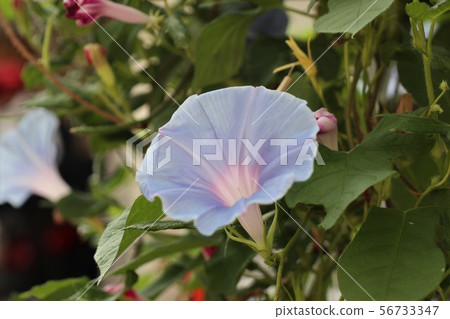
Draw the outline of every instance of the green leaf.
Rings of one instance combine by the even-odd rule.
[[[307,11],[309,13],[313,7],[319,0],[310,0],[310,3],[308,4]]]
[[[136,258],[129,263],[121,267],[114,272],[114,274],[120,274],[124,273],[128,270],[133,270],[146,263],[161,257],[170,255],[181,252],[186,252],[189,250],[207,246],[217,245],[220,241],[217,237],[206,237],[195,235],[189,234],[189,235],[181,237],[177,240],[173,242],[152,245],[152,246],[149,250],[141,252]]]
[[[418,121],[417,115],[411,114],[405,113],[407,114],[386,114],[381,116],[386,117],[390,117],[394,119],[396,123],[394,127],[390,130],[396,132],[403,131],[401,132],[418,133],[429,133],[446,134],[450,133],[450,125],[448,124],[432,118],[422,118]]]
[[[450,254],[450,189],[436,189],[425,197],[421,204],[421,207],[432,207],[437,208],[441,210],[445,210],[446,214],[442,214],[438,231],[440,230],[440,235],[438,232],[438,243],[443,250]]]
[[[450,212],[450,189],[437,189],[427,195],[423,200],[421,204],[421,207],[435,207],[448,208]]]
[[[12,4],[14,3],[11,1],[0,1],[0,10],[1,12],[7,20],[11,19],[14,15],[14,10]]]
[[[113,294],[108,293],[102,290],[101,287],[97,286],[91,281],[89,281],[80,289],[72,295],[63,300],[70,301],[112,301],[116,300],[123,295],[123,291]]]
[[[126,272],[125,279],[125,290],[128,290],[133,288],[133,287],[137,282],[139,278],[139,277],[135,271],[131,270],[130,270]]]
[[[29,107],[34,107],[38,104],[40,107],[49,108],[49,109],[61,111],[61,108],[67,108],[72,106],[73,102],[66,94],[62,93],[53,94],[47,91],[43,91],[38,93],[32,97],[23,102],[23,105]]]
[[[395,174],[389,161],[391,159],[403,156],[416,156],[429,152],[432,146],[432,140],[427,138],[426,134],[412,133],[398,133],[395,128],[402,123],[410,128],[414,127],[424,133],[427,127],[431,131],[435,131],[434,127],[427,126],[428,119],[415,116],[392,115],[384,117],[371,134],[359,145],[349,152],[334,152],[324,147],[319,148],[326,165],[316,166],[312,177],[307,181],[295,184],[286,196],[286,202],[291,208],[300,202],[310,204],[324,205],[327,213],[321,225],[327,229],[333,226],[348,205],[369,187]]]
[[[450,10],[450,1],[446,0],[443,0],[431,7],[427,4],[423,2],[412,2],[407,4],[405,8],[407,15],[416,20],[435,20],[441,15],[445,13]]]
[[[248,263],[251,261],[255,254],[250,248],[242,244],[229,241],[226,245],[221,245],[219,249],[206,265],[206,273],[208,277],[207,292],[229,294],[236,291],[236,286],[242,274],[247,267]]]
[[[116,149],[122,145],[123,147],[123,141],[128,138],[121,135],[112,134],[114,135],[107,134],[105,135],[96,134],[92,134],[89,139],[89,148],[94,152],[98,154],[104,153],[113,149]]]
[[[406,5],[405,9],[408,16],[414,19],[419,20],[424,20],[428,18],[429,18],[429,12],[430,8],[429,5],[423,2],[411,2]]]
[[[24,301],[29,300],[52,301],[57,301],[64,300],[68,298],[84,287],[88,282],[88,278],[84,277],[78,278],[73,278],[61,280],[56,280],[48,281],[41,285],[35,286],[27,292],[22,293],[16,297],[18,300],[22,300]]]
[[[140,294],[150,299],[154,299],[161,293],[178,280],[182,279],[185,274],[196,266],[203,262],[203,256],[199,255],[198,258],[192,259],[184,255],[180,260],[169,266],[165,270],[162,275],[148,286],[143,289]]]
[[[325,34],[320,34],[309,44],[311,45],[312,57],[316,59],[320,56],[326,51],[327,53],[317,60],[315,64],[317,68],[319,77],[326,81],[334,82],[338,78],[341,71],[341,64],[343,63],[342,56],[336,49],[332,48],[330,49],[329,37]],[[300,48],[307,52],[307,43],[299,43]]]
[[[131,127],[135,126],[145,121],[133,121],[126,123],[122,124],[106,125],[88,126],[84,126],[72,127],[70,131],[71,133],[78,134],[108,134],[120,132],[124,132],[129,131]],[[149,119],[145,119],[146,122]]]
[[[442,46],[437,45],[433,45],[432,48],[433,54],[433,58],[431,63],[432,69],[437,69],[447,73],[450,72],[450,54],[446,48]],[[438,87],[441,83],[439,82],[437,83]]]
[[[189,42],[189,37],[188,37],[186,28],[178,17],[172,15],[167,17],[164,21],[164,26],[166,27],[169,34],[172,39],[177,47],[186,48]]]
[[[163,212],[162,211],[161,202],[157,199],[153,202],[149,202],[144,196],[140,196],[135,201],[131,207],[126,209],[122,215],[108,224],[99,241],[98,247],[94,257],[100,270],[99,282],[101,281],[114,263],[134,242],[145,230],[130,229],[123,230],[125,227],[148,221],[155,221],[162,217]]]
[[[346,300],[369,300],[373,298],[378,301],[391,300],[419,300],[434,290],[440,281],[445,267],[445,261],[444,256],[435,241],[435,230],[438,223],[440,210],[430,207],[417,209],[404,212],[392,209],[385,209],[376,207],[372,209],[366,221],[352,242],[346,249],[339,259],[339,264],[346,272],[339,267],[338,272],[338,280],[340,289]],[[348,275],[353,276],[352,280]],[[361,288],[366,289],[365,293]]]
[[[41,71],[39,70],[34,66],[30,64],[27,64],[23,70],[22,69],[21,77],[24,83],[25,88],[29,90],[33,89],[43,84],[44,78],[44,77]]]
[[[128,168],[124,166],[120,166],[113,174],[100,183],[91,185],[92,191],[93,193],[108,194],[116,189],[124,183],[130,178],[134,175]]]
[[[142,230],[151,232],[172,229],[195,229],[195,225],[191,222],[173,221],[149,221],[151,222],[139,223],[125,227],[123,230],[133,229],[138,230]]]
[[[329,12],[318,19],[314,25],[314,27],[317,32],[330,33],[339,33],[348,32],[352,34],[355,34],[384,11],[388,9],[393,2],[393,0],[379,0],[375,1],[371,0],[330,0],[328,4],[329,8]]]
[[[298,202],[322,205],[325,207],[327,214],[320,225],[327,229],[332,227],[350,203],[358,197],[367,188],[382,181],[395,173],[387,159],[380,155],[368,156],[364,153],[356,149],[348,153],[331,151],[325,147],[321,147],[320,152],[324,160],[326,165],[322,166],[316,166],[315,170],[312,176],[308,181],[295,184],[291,189],[286,196],[287,203],[290,207],[294,207]]]
[[[400,52],[395,55],[395,60],[396,58],[400,82],[406,89],[406,90],[412,94],[414,99],[422,106],[428,106],[428,100],[426,90],[423,68],[416,67],[422,63],[423,63],[419,53],[409,48]]]
[[[292,57],[286,49],[286,45],[283,39],[279,38],[262,37],[258,37],[246,46],[244,61],[242,71],[243,79],[247,84],[257,86],[262,85],[270,88],[274,80],[274,75],[272,71],[279,66],[287,63]],[[282,75],[278,75],[279,78]]]
[[[110,204],[110,202],[106,200],[99,200],[93,197],[90,194],[84,193],[73,192],[59,200],[56,207],[60,212],[65,219],[74,221],[82,217],[87,217],[95,215],[105,211]]]
[[[205,26],[200,35],[197,41],[195,51],[195,70],[193,82],[193,86],[197,88],[221,82],[228,79],[238,72],[241,66],[243,60],[245,49],[245,40],[248,28],[256,15],[253,11],[252,13],[231,13],[220,17]]]
[[[311,82],[307,76],[302,76],[300,73],[296,72],[291,75],[294,84],[290,87],[289,92],[291,94],[306,101],[308,101],[308,105],[311,109],[315,110],[319,109],[322,105],[322,103],[319,96],[311,83]]]
[[[410,48],[398,52],[394,57],[397,62],[399,77],[401,84],[405,87],[407,91],[411,93],[420,106],[428,106],[428,100],[426,90],[423,68],[416,67],[423,64],[422,58],[418,52]],[[445,47],[434,45],[432,46],[433,56],[431,64],[432,77],[435,94],[436,93],[440,92],[439,86],[443,79],[448,81],[448,75],[450,71],[450,55]],[[440,102],[441,106],[450,103],[450,94],[445,94]]]

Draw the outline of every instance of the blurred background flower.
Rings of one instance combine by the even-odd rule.
[[[66,11],[66,16],[71,19],[75,19],[78,26],[85,26],[90,24],[100,17],[107,17],[119,20],[127,23],[144,24],[148,23],[152,21],[150,17],[142,12],[134,8],[107,0],[64,0],[64,3]]]
[[[54,203],[58,201],[63,197],[69,194],[70,188],[60,175],[57,168],[58,138],[59,122],[55,115],[44,109],[37,109],[30,112],[23,117],[19,123],[17,129],[10,131],[3,135],[0,141],[0,160],[2,164],[0,168],[0,176],[1,180],[0,189],[0,205],[6,202],[17,208],[22,206],[31,194],[36,194]]]

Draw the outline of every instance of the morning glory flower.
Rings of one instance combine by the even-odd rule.
[[[76,20],[76,24],[79,26],[85,26],[90,24],[100,17],[108,17],[128,23],[137,24],[145,24],[150,22],[152,18],[140,11],[131,7],[107,0],[64,0],[64,3],[66,11],[66,17]]]
[[[312,174],[317,147],[315,139],[319,128],[313,113],[307,106],[305,101],[286,93],[270,90],[263,87],[232,87],[189,97],[173,115],[170,121],[161,128],[147,151],[141,167],[136,176],[144,195],[151,201],[157,196],[161,199],[164,211],[171,218],[186,221],[193,221],[199,232],[205,235],[210,235],[218,229],[231,223],[237,218],[243,227],[254,241],[259,250],[267,250],[263,221],[259,204],[270,204],[284,196],[294,182],[307,180]]]
[[[322,108],[314,112],[314,115],[318,123],[320,130],[317,136],[318,141],[333,150],[338,150],[338,134],[337,121],[336,117],[325,108]]]
[[[52,113],[44,109],[37,109],[25,115],[19,123],[17,128],[6,133],[0,140],[0,204],[8,203],[17,208],[23,205],[32,193],[47,199],[52,202],[56,202],[70,192],[70,188],[60,175],[57,168],[57,143],[59,123],[57,117]]]

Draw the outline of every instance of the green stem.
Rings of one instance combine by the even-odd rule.
[[[233,240],[234,241],[239,242],[248,246],[256,252],[258,253],[258,249],[257,244],[253,241],[249,240],[245,238],[237,231],[230,225],[230,226],[224,228],[225,232],[229,239]]]
[[[99,97],[104,103],[117,117],[121,119],[126,120],[126,116],[119,110],[114,103],[110,101],[108,97],[102,92],[99,92],[98,95]]]
[[[350,85],[347,104],[345,108],[345,113],[346,131],[348,138],[349,146],[351,150],[355,145],[353,138],[352,127],[352,115],[356,125],[357,119],[356,116],[357,116],[356,107],[356,88],[358,80],[360,75],[361,69],[361,52],[358,53],[355,59],[355,62],[353,78]],[[354,126],[358,134],[359,125]]]
[[[166,11],[168,16],[171,16],[172,15],[172,11],[169,5],[167,0],[164,0],[164,4],[165,8]]]
[[[146,118],[138,121],[132,121],[125,123],[121,124],[107,125],[87,126],[83,126],[73,127],[70,129],[70,133],[75,134],[107,134],[121,132],[129,130],[132,132],[133,128],[143,129],[142,124],[146,123],[150,120],[150,116]]]
[[[284,267],[285,259],[288,252],[296,241],[298,237],[302,231],[302,228],[298,228],[296,232],[285,247],[279,254],[279,265],[277,273],[276,284],[276,288],[274,297],[274,301],[280,300],[279,299],[279,297],[282,285],[282,278]]]
[[[350,78],[349,61],[349,51],[348,47],[349,45],[349,41],[346,41],[344,45],[344,61],[345,67],[346,81],[348,88],[350,85]]]
[[[125,112],[126,114],[130,114],[131,116],[131,107],[128,102],[124,99],[117,85],[113,86],[115,87],[109,88],[108,92],[111,96],[122,108]]]
[[[44,66],[48,69],[50,68],[50,48],[52,31],[53,27],[53,23],[55,16],[56,15],[53,15],[48,18],[46,26],[44,35],[44,39],[42,49],[41,61]]]
[[[450,269],[449,267],[443,275],[441,279],[441,284],[450,274]]]
[[[437,104],[440,99],[444,96],[447,91],[448,90],[442,90],[440,94],[436,98],[433,102],[432,105],[433,105]]]
[[[33,65],[41,72],[61,91],[67,95],[73,100],[82,106],[91,111],[105,118],[112,122],[117,123],[121,123],[124,122],[120,119],[97,107],[97,106],[89,102],[75,93],[58,79],[49,69],[43,66],[41,62],[37,60],[28,48],[18,37],[0,10],[0,25],[4,28],[5,33],[20,55]]]
[[[276,288],[274,297],[274,301],[278,301],[281,289],[282,283],[282,277],[284,266],[285,256],[282,254],[280,254],[279,266],[278,268],[276,280]]]
[[[410,18],[410,22],[413,36],[413,42],[415,47],[420,51],[422,50],[421,47],[419,40],[421,38],[418,31],[417,26],[417,22],[413,19]]]
[[[438,285],[437,290],[441,297],[441,301],[445,301],[446,299],[446,298],[445,294],[440,286],[439,287]]]
[[[381,83],[380,79],[385,69],[385,65],[381,65],[378,69],[374,77],[369,84],[369,89],[371,93],[369,97],[369,99],[368,104],[369,104],[366,116],[366,125],[367,133],[368,133],[372,130],[373,126],[372,119],[374,113],[378,95]]]
[[[324,300],[324,290],[326,282],[332,273],[335,268],[335,262],[330,258],[323,254],[321,254],[319,258],[320,258],[320,272],[316,275],[316,279],[311,289],[311,300],[319,301],[320,300]]]
[[[290,301],[294,301],[294,299],[291,294],[285,286],[284,285],[282,286]]]
[[[351,116],[351,112],[349,107],[348,104],[345,108],[345,123],[347,136],[349,147],[350,149],[354,148],[355,145],[353,140],[353,136],[351,122],[352,124]]]
[[[433,86],[431,70],[431,58],[426,56],[425,54],[422,54],[422,56],[424,67],[424,71],[426,87],[429,104],[429,107],[431,107],[433,102],[435,98]]]
[[[444,294],[445,294],[445,300],[447,300],[450,295],[450,286],[448,287],[447,288]]]
[[[351,230],[356,233],[358,232],[356,228],[351,222],[345,211],[342,215],[345,221]]]
[[[150,223],[141,223],[128,226],[124,227],[121,229],[122,231],[129,230],[143,230],[147,232],[152,232],[173,229],[177,230],[180,229],[195,229],[195,227],[192,222],[170,221],[154,221]]]
[[[295,274],[294,272],[290,272],[289,275],[290,280],[294,293],[295,302],[296,301],[306,301],[305,296],[302,290],[301,279],[302,278],[297,278],[296,280]]]
[[[312,77],[310,80],[322,103],[323,107],[328,108],[328,107],[327,103],[323,94],[323,91],[320,85],[315,77]]]
[[[433,20],[431,23],[429,31],[429,36],[427,40],[427,50],[430,54],[432,51],[432,40],[434,32],[435,25],[435,21]]]
[[[444,185],[447,181],[450,175],[450,163],[447,163],[447,170],[445,175],[439,182],[431,184],[421,195],[417,201],[415,207],[415,208],[419,207],[419,206],[424,198],[432,191],[437,188]]]
[[[316,301],[320,301],[322,293],[324,284],[324,264],[323,253],[322,250],[318,258],[319,262],[318,271],[316,275],[314,287],[314,289],[311,289],[312,294],[313,298],[312,300]]]
[[[424,67],[424,72],[426,85],[427,93],[429,104],[429,108],[431,107],[435,99],[434,89],[432,79],[431,67],[432,53],[432,41],[434,30],[435,25],[435,21],[432,21],[429,32],[426,49],[427,52],[422,54],[422,56]],[[423,24],[422,21],[419,25],[419,33],[425,40],[425,36],[423,28]]]

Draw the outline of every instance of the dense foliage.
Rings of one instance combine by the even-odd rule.
[[[342,298],[346,300],[432,300],[450,298],[450,201],[449,176],[450,96],[447,83],[450,67],[449,19],[450,1],[352,0],[310,0],[309,12],[298,11],[277,0],[236,1],[232,0],[178,1],[116,0],[151,15],[154,21],[146,26],[104,18],[82,28],[66,17],[62,1],[27,1],[15,8],[7,1],[0,1],[1,16],[17,29],[15,44],[29,62],[22,75],[26,88],[35,93],[25,105],[44,107],[71,121],[70,132],[88,140],[94,171],[87,190],[76,190],[55,204],[63,218],[78,226],[84,238],[97,248],[95,257],[100,273],[98,279],[78,278],[50,282],[14,297],[20,299],[63,300],[106,300],[123,298],[123,292],[133,289],[146,299],[156,299],[172,284],[181,284],[184,291],[203,289],[207,300],[322,300]],[[316,165],[312,177],[304,182],[296,183],[278,203],[261,207],[273,243],[272,254],[264,260],[244,243],[237,242],[230,232],[242,230],[238,223],[209,237],[200,235],[192,224],[168,219],[159,219],[162,213],[161,201],[138,197],[130,207],[124,207],[116,189],[134,182],[135,168],[126,167],[124,152],[114,173],[106,173],[109,154],[124,149],[126,141],[146,128],[156,132],[189,95],[231,86],[252,85],[276,89],[283,80],[288,83],[283,89],[307,102],[312,111],[325,107],[338,118],[339,152],[320,145],[319,151],[326,165]],[[315,18],[314,30],[294,30],[293,39],[286,45],[286,11],[292,19],[306,16]],[[89,42],[105,47],[102,65],[86,63],[83,50]],[[116,275],[123,275],[124,288],[111,294],[99,288],[103,280]],[[141,266],[160,259],[163,271],[147,271]],[[201,247],[217,246],[217,251],[205,257]]]

